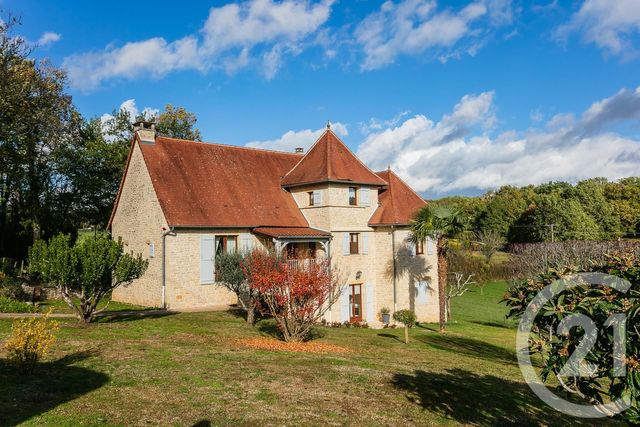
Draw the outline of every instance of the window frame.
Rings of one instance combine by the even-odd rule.
[[[348,187],[348,200],[349,206],[358,206],[358,187]],[[353,197],[351,196],[351,192],[353,189]],[[352,202],[353,199],[353,204]]]
[[[349,254],[352,255],[358,255],[359,253],[359,234],[361,233],[349,233]],[[354,238],[355,236],[355,240],[354,242]]]

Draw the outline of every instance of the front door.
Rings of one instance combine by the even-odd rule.
[[[350,285],[349,305],[350,307],[350,322],[358,322],[362,321],[362,285],[358,284]]]

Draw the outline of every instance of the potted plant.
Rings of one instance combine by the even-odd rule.
[[[387,324],[389,324],[390,320],[390,309],[387,307],[382,307],[380,311],[380,315],[382,320],[382,323]]]

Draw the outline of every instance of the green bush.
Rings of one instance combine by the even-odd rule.
[[[397,322],[401,323],[407,327],[414,327],[416,320],[416,316],[414,312],[405,308],[404,310],[400,310],[394,313],[393,318]]]
[[[28,313],[37,311],[37,306],[36,306],[20,301],[4,296],[0,296],[0,312],[5,313]]]

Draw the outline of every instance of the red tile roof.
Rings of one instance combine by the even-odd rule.
[[[281,184],[285,187],[323,182],[345,182],[383,186],[387,183],[378,176],[359,160],[348,148],[329,128],[321,136],[295,167],[284,176]]]
[[[202,143],[157,136],[155,144],[139,144],[157,195],[169,225],[182,227],[221,226],[251,227],[266,226],[308,227],[308,223],[297,206],[291,194],[280,187],[280,179],[300,161],[301,155],[297,154],[217,144]]]
[[[300,227],[259,227],[252,230],[255,233],[261,234],[266,236],[278,238],[283,237],[312,237],[316,238],[321,237],[331,237],[330,233],[307,227],[306,228]]]
[[[369,221],[369,225],[408,225],[419,209],[426,205],[426,202],[407,184],[397,175],[389,169],[381,172],[375,172],[378,176],[388,182],[388,187],[379,192],[379,206]]]

